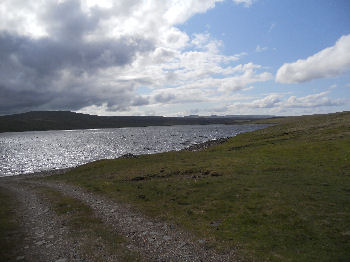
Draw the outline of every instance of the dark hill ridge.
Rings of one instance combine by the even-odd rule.
[[[0,132],[10,132],[33,131],[56,130],[88,129],[101,128],[137,127],[150,126],[188,125],[228,124],[235,124],[258,119],[257,116],[242,116],[220,117],[174,117],[152,116],[100,116],[78,113],[67,111],[35,111],[19,114],[0,116]],[[266,116],[261,116],[261,118],[266,118]]]

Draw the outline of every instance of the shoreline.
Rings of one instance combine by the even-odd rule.
[[[29,173],[24,173],[16,175],[12,175],[4,176],[0,177],[0,181],[8,179],[12,180],[21,179],[27,179],[45,177],[63,174],[68,172],[73,169],[77,168],[80,166],[102,160],[111,160],[123,158],[136,158],[147,154],[136,155],[128,153],[112,159],[104,159],[96,160],[80,165],[73,167],[66,168],[62,168],[47,170],[40,171]],[[190,145],[184,148],[179,150],[174,150],[179,152],[183,151],[187,151],[196,152],[204,150],[210,147],[222,144],[226,142],[231,138],[237,136],[237,135],[230,137],[221,138],[209,140],[201,143],[195,144]],[[170,150],[166,152],[171,152]],[[166,153],[165,151],[161,153]]]
[[[131,153],[127,153],[118,157],[109,159],[102,159],[96,160],[82,164],[72,167],[64,168],[60,168],[48,170],[38,171],[30,173],[24,173],[13,175],[1,176],[0,179],[16,179],[14,178],[23,179],[28,179],[33,178],[46,177],[58,174],[63,174],[67,172],[80,166],[102,160],[112,160],[122,158],[136,158],[145,155],[149,154],[142,154],[136,155]],[[200,151],[205,150],[210,147],[222,144],[226,142],[230,139],[240,134],[245,133],[250,133],[262,129],[267,128],[275,124],[257,124],[260,125],[265,125],[265,127],[256,130],[238,133],[236,135],[215,139],[208,140],[197,144],[193,144],[186,147],[182,149],[176,150],[164,151],[166,152],[152,153],[155,154],[164,153],[174,151],[187,151],[196,152]]]
[[[10,179],[8,180],[25,179],[36,178],[52,176],[53,175],[63,174],[75,168],[80,167],[78,166],[75,167],[65,168],[58,169],[46,170],[29,173],[24,173],[16,175],[12,175],[4,176],[0,177],[0,181]]]

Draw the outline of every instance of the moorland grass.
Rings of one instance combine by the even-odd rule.
[[[350,261],[350,112],[332,114],[284,118],[261,121],[261,123],[272,123],[277,125],[253,132],[241,134],[218,146],[214,146],[200,152],[183,151],[141,156],[135,158],[97,161],[74,169],[64,175],[47,178],[61,180],[78,185],[97,193],[130,203],[147,214],[179,225],[193,233],[195,237],[206,240],[212,246],[218,249],[224,249],[239,245],[239,253],[248,260],[265,261]]]

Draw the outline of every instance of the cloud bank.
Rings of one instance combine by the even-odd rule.
[[[350,35],[345,35],[338,40],[334,46],[325,49],[303,60],[301,59],[293,63],[287,63],[281,66],[278,70],[276,76],[276,81],[280,83],[300,83],[309,81],[320,78],[331,77],[337,76],[342,74],[350,69]]]
[[[291,115],[291,112],[298,112],[299,114],[306,113],[311,113],[316,111],[321,112],[323,108],[331,109],[329,108],[340,106],[345,104],[345,101],[340,99],[332,99],[328,97],[331,91],[327,91],[304,96],[298,97],[291,95],[279,93],[275,93],[266,95],[260,98],[252,99],[246,98],[247,102],[237,102],[227,103],[223,106],[219,108],[214,109],[211,111],[218,113],[223,112],[227,112],[233,114],[255,114],[258,112],[264,114]]]
[[[76,0],[23,1],[3,0],[0,4],[0,114],[37,110],[77,110],[93,108],[101,108],[106,111],[119,112],[127,112],[134,107],[170,104],[189,103],[193,101],[210,101],[213,96],[228,95],[243,89],[249,84],[271,80],[272,75],[261,66],[252,63],[238,64],[239,59],[245,54],[222,55],[222,42],[213,38],[207,33],[188,35],[177,27],[196,14],[205,12],[223,0],[184,0],[174,1],[152,0],[148,1]],[[249,6],[253,1],[237,1]],[[139,91],[145,87],[149,92],[143,93]]]

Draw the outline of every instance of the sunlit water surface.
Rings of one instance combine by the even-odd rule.
[[[111,159],[116,158],[128,153],[137,155],[142,154],[150,154],[175,150],[180,150],[190,145],[204,142],[210,140],[234,136],[240,133],[251,131],[266,127],[265,125],[207,125],[205,126],[175,126],[128,128],[103,129],[93,130],[49,131],[22,132],[4,133],[0,134],[0,176],[9,176],[40,171],[73,167],[93,161],[103,159]]]

